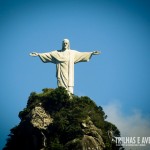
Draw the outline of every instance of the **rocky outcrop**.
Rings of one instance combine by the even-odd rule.
[[[116,147],[110,140],[108,136],[108,131],[111,127],[111,130],[116,131],[116,136],[121,135],[116,126],[106,121],[105,120],[106,116],[102,108],[97,106],[91,99],[85,96],[83,97],[79,97],[74,95],[70,96],[64,88],[58,88],[54,90],[52,89],[44,89],[42,93],[36,94],[38,93],[32,92],[28,100],[27,106],[24,110],[19,113],[19,116],[21,120],[18,126],[12,128],[4,150],[106,150],[108,149],[119,150],[119,147]]]
[[[101,129],[97,128],[93,123],[91,120],[92,119],[88,116],[86,120],[82,120],[84,121],[81,123],[83,134],[84,134],[82,139],[74,139],[66,144],[66,146],[69,150],[69,147],[73,147],[74,144],[74,146],[73,150],[78,150],[76,149],[81,150],[102,150],[106,147],[105,146],[104,142],[102,138],[102,133]]]
[[[35,106],[35,108],[33,108],[29,114],[29,118],[32,125],[37,128],[40,129],[46,130],[48,126],[52,123],[53,123],[53,120],[49,114],[45,112],[44,108],[41,106]]]
[[[83,150],[89,149],[90,150],[103,150],[105,147],[104,140],[103,142],[102,135],[102,130],[96,127],[91,120],[92,119],[88,116],[89,117],[85,120],[83,120],[82,126],[83,128],[84,136],[82,140]]]

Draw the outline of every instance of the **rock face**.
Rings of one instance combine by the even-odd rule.
[[[75,139],[70,142],[65,146],[69,147],[71,144],[74,145],[76,144],[74,143],[79,143],[75,145],[78,145],[77,146],[77,147],[75,146],[74,149],[75,150],[79,149],[82,150],[102,150],[106,147],[105,146],[104,142],[102,138],[102,133],[101,129],[97,128],[93,123],[94,122],[92,122],[90,117],[89,117],[81,123],[83,134],[84,134],[82,139],[81,140],[77,139]],[[80,144],[80,148],[79,146]]]
[[[53,121],[53,120],[49,114],[45,112],[44,108],[41,106],[34,106],[36,107],[32,109],[30,114],[28,115],[31,117],[29,117],[31,121],[30,121],[33,126],[39,129],[41,129],[46,130],[48,126],[49,125],[54,122]]]
[[[64,88],[58,88],[54,90],[52,89],[44,89],[42,93],[38,94],[33,92],[28,99],[27,106],[24,110],[19,113],[20,121],[19,125],[11,129],[11,133],[3,150],[108,150],[119,150],[120,147],[116,147],[107,134],[109,129],[115,132],[115,136],[121,135],[116,126],[106,121],[105,120],[106,116],[104,112],[100,106],[98,107],[90,98],[86,97],[80,97],[72,95],[71,99],[67,92]]]
[[[102,138],[102,130],[96,127],[91,120],[91,118],[89,117],[85,120],[83,120],[82,127],[84,127],[83,132],[84,132],[84,136],[82,140],[83,150],[89,149],[93,150],[91,149],[96,150],[103,150],[105,147],[105,145]]]

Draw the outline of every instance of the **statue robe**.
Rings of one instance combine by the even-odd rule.
[[[45,63],[50,62],[56,64],[56,73],[58,87],[59,86],[65,87],[68,91],[69,89],[69,87],[73,87],[74,85],[74,64],[80,62],[84,62],[89,61],[92,55],[92,52],[80,52],[73,50],[57,50],[55,51],[54,51],[46,53],[39,53],[39,56],[41,60]]]

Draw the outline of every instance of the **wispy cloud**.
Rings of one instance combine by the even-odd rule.
[[[107,121],[109,121],[116,125],[120,131],[122,137],[150,137],[150,118],[144,114],[143,114],[139,111],[141,110],[133,109],[131,114],[127,113],[128,114],[123,113],[122,109],[122,105],[120,103],[114,102],[107,105],[103,106],[104,110],[108,117]],[[150,144],[146,145],[148,146],[140,147],[133,147],[135,146],[130,147],[126,147],[125,146],[126,150],[132,149],[130,150],[149,150],[150,148]]]

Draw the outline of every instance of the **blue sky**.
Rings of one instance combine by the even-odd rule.
[[[86,0],[42,0],[29,0],[6,0],[4,1],[0,0],[0,47],[1,57],[0,61],[1,67],[0,86],[1,84],[0,95],[0,116],[1,120],[0,129],[0,149],[4,146],[8,134],[10,129],[19,123],[18,114],[26,105],[29,94],[34,91],[38,93],[44,88],[56,88],[57,84],[55,76],[56,72],[54,64],[45,64],[41,62],[39,58],[30,57],[29,53],[33,51],[42,52],[47,52],[52,50],[61,49],[61,43],[64,38],[70,38],[71,48],[80,51],[86,51],[101,50],[102,54],[98,56],[93,56],[90,62],[75,64],[75,94],[80,96],[84,95],[88,96],[95,101],[97,105],[101,105],[108,115],[108,119],[118,125],[122,133],[124,132],[118,117],[115,121],[117,115],[121,117],[121,121],[134,120],[128,127],[132,129],[133,126],[137,126],[142,120],[145,124],[136,129],[145,126],[147,127],[143,129],[143,133],[138,134],[144,136],[145,131],[150,128],[150,112],[149,108],[150,104],[150,56],[150,2],[147,0]],[[137,122],[137,115],[139,116]],[[108,112],[114,112],[112,114]]]

